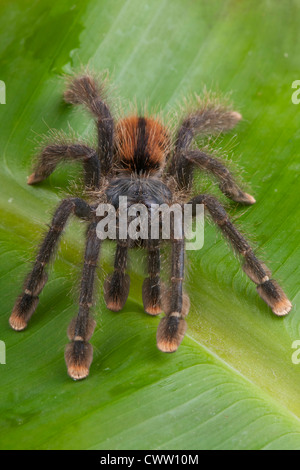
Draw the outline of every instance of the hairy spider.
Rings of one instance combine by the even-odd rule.
[[[218,179],[221,191],[229,198],[239,203],[249,205],[255,203],[255,198],[241,190],[226,167],[215,157],[197,149],[191,149],[191,143],[196,135],[212,135],[232,129],[242,119],[240,114],[223,105],[209,102],[188,114],[182,121],[172,145],[168,129],[156,118],[133,114],[115,123],[103,94],[103,86],[87,72],[73,78],[69,83],[64,96],[66,103],[85,105],[97,119],[98,145],[96,150],[82,143],[55,142],[44,147],[40,154],[34,171],[28,179],[30,185],[40,182],[49,176],[61,160],[82,161],[86,190],[93,190],[91,203],[76,197],[64,199],[57,208],[48,231],[40,246],[33,268],[25,280],[23,292],[17,299],[9,321],[12,328],[17,331],[24,330],[37,307],[40,293],[47,282],[46,267],[51,259],[70,215],[75,215],[88,223],[84,261],[81,283],[78,314],[71,322],[68,329],[69,343],[66,348],[65,357],[69,376],[76,380],[85,378],[88,374],[94,351],[89,342],[95,327],[95,322],[90,313],[93,300],[93,288],[101,241],[95,230],[100,218],[95,211],[100,199],[109,203],[119,210],[119,196],[127,196],[127,209],[136,202],[145,205],[149,211],[152,203],[169,205],[175,201],[190,204],[195,215],[196,204],[203,204],[216,224],[235,250],[243,259],[243,270],[256,285],[258,293],[276,315],[283,316],[289,312],[292,305],[278,284],[270,278],[271,274],[264,264],[258,260],[249,244],[230,220],[224,208],[216,198],[205,193],[191,198],[193,186],[193,172],[195,167],[210,173]],[[141,244],[148,250],[148,276],[144,281],[142,291],[144,310],[151,315],[157,315],[164,311],[165,315],[160,321],[157,332],[157,348],[164,352],[176,352],[186,332],[186,319],[189,309],[189,297],[183,292],[185,240],[183,230],[181,237],[171,236],[171,285],[162,296],[162,288],[160,280],[160,239],[148,239]],[[113,311],[120,311],[128,298],[130,279],[126,273],[128,248],[138,242],[116,236],[116,250],[113,274],[109,275],[104,284],[104,296],[107,307]]]

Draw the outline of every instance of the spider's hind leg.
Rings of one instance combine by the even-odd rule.
[[[80,161],[83,165],[85,186],[89,188],[99,188],[100,178],[100,163],[97,154],[95,150],[81,143],[71,144],[67,144],[63,142],[50,144],[43,148],[39,155],[38,160],[33,172],[29,177],[27,182],[30,186],[40,182],[49,177],[61,161]]]
[[[73,78],[70,82],[64,95],[65,101],[76,105],[81,104],[90,110],[97,120],[98,136],[98,153],[101,164],[101,172],[105,175],[111,170],[113,153],[114,121],[109,108],[104,99],[104,87],[103,83],[98,83],[96,79],[91,75],[87,73]]]
[[[191,187],[193,178],[193,171],[195,166],[208,173],[216,177],[219,182],[219,188],[226,196],[236,202],[247,205],[251,205],[256,202],[253,196],[243,191],[238,185],[230,172],[223,163],[216,158],[209,155],[199,150],[190,150],[185,152],[178,157],[176,161],[176,166],[175,170],[180,188]]]
[[[198,135],[206,136],[210,135],[214,135],[231,130],[240,121],[242,117],[238,112],[234,111],[229,107],[218,103],[213,99],[212,101],[208,100],[198,103],[198,109],[186,117],[183,121],[178,131],[175,146],[175,151],[170,164],[169,171],[175,178],[180,189],[192,188],[194,167],[199,167],[200,169],[212,174],[219,180],[219,186],[221,190],[226,196],[239,203],[249,205],[255,203],[255,199],[250,195],[244,192],[238,185],[227,168],[218,159],[199,150],[192,150],[191,145],[194,138]]]
[[[242,118],[241,114],[233,110],[229,107],[213,101],[203,102],[200,99],[196,110],[187,116],[183,121],[178,131],[175,146],[175,154],[189,149],[193,139],[197,135],[217,135],[221,132],[226,132],[234,128]]]

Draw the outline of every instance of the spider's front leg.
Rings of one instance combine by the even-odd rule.
[[[93,357],[93,348],[88,342],[93,334],[96,323],[90,315],[90,309],[92,305],[95,276],[95,272],[97,265],[101,244],[101,240],[98,238],[96,230],[97,222],[93,222],[88,226],[87,236],[83,269],[81,282],[79,304],[79,311],[77,317],[73,318],[68,329],[68,336],[71,342],[67,346],[65,352],[65,359],[67,366],[69,376],[76,381],[84,378],[89,374],[89,370]]]
[[[21,331],[25,329],[30,319],[37,307],[39,299],[39,295],[47,281],[47,274],[45,270],[54,253],[61,235],[69,217],[73,214],[80,218],[87,219],[91,216],[92,209],[86,202],[78,198],[72,198],[62,201],[55,213],[49,230],[44,239],[41,245],[32,270],[27,277],[24,284],[24,291],[17,299],[9,320],[10,326],[17,331]]]
[[[236,252],[244,258],[244,262],[242,268],[247,275],[257,286],[257,291],[260,296],[271,308],[274,313],[279,316],[284,316],[290,312],[292,305],[282,289],[275,280],[270,279],[271,273],[269,269],[260,261],[256,257],[252,249],[249,244],[229,219],[228,215],[223,207],[215,197],[203,194],[195,197],[189,202],[193,208],[193,215],[196,215],[196,204],[203,204],[210,214],[213,220],[219,227],[224,235],[229,241]]]
[[[108,309],[115,312],[121,311],[125,304],[129,294],[130,284],[130,277],[126,272],[128,252],[128,247],[129,239],[119,239],[118,237],[114,265],[114,272],[106,278],[104,285],[104,298]]]
[[[189,311],[190,305],[189,297],[183,291],[184,269],[184,254],[185,246],[183,225],[181,220],[178,224],[173,218],[172,232],[171,284],[171,288],[162,295],[162,308],[166,315],[160,322],[157,331],[157,348],[163,352],[175,352],[182,341],[186,331],[187,325],[185,319]],[[174,228],[177,223],[176,239],[174,235],[175,232]]]
[[[160,271],[160,254],[159,239],[149,239],[147,248],[148,250],[148,269],[149,277],[145,279],[143,283],[142,294],[143,301],[144,307],[145,312],[151,315],[156,315],[160,314],[162,310],[161,305],[161,294]]]

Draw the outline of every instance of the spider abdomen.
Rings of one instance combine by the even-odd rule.
[[[118,165],[123,169],[127,169],[131,172],[142,173],[155,173],[164,165],[170,145],[169,135],[167,130],[158,120],[148,117],[140,117],[134,115],[123,119],[118,122],[116,130],[116,157]]]

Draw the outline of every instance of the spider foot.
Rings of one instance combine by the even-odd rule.
[[[146,278],[143,283],[142,292],[143,303],[145,312],[151,315],[157,315],[162,312],[161,303],[160,286],[159,281],[153,283],[153,280],[149,278]]]
[[[239,196],[234,199],[235,201],[240,203],[243,204],[247,205],[251,205],[255,203],[257,203],[256,202],[255,198],[251,195],[247,193],[241,193]]]
[[[39,175],[35,174],[37,173],[32,173],[27,179],[27,184],[29,185],[33,185],[42,181],[45,179],[45,176]]]
[[[292,307],[291,303],[280,286],[279,286],[277,282],[273,280],[268,280],[258,286],[257,289],[258,293],[263,300],[270,306],[274,314],[278,316],[282,316],[287,315],[290,311]]]
[[[115,312],[122,310],[125,304],[128,297],[130,286],[130,279],[129,275],[115,271],[114,273],[106,278],[104,285],[104,298],[108,309]]]
[[[11,315],[9,319],[9,323],[12,328],[16,331],[21,331],[25,329],[31,317],[35,311],[37,307],[39,300],[38,296],[42,290],[46,283],[48,278],[47,273],[42,271],[34,284],[34,288],[29,289],[25,288],[24,292],[18,297],[16,301]],[[31,279],[32,274],[28,277]],[[25,286],[29,283],[26,281]]]
[[[220,188],[223,193],[228,197],[234,201],[245,205],[251,205],[255,203],[256,202],[255,198],[251,195],[247,193],[242,191],[236,184],[231,181],[230,182],[226,181],[224,181],[220,184]]]
[[[25,329],[30,319],[37,307],[39,300],[39,296],[33,296],[30,294],[24,293],[18,297],[9,320],[9,323],[12,329],[16,331],[21,331]]]
[[[65,353],[65,360],[67,367],[68,371],[68,375],[74,380],[81,380],[85,378],[89,375],[89,369],[93,359],[93,350],[92,346],[88,343],[84,341],[80,340],[74,340],[66,346]]]
[[[177,350],[183,339],[187,328],[187,324],[185,320],[181,318],[181,314],[177,312],[174,312],[169,315],[165,317],[160,321],[157,332],[157,346],[160,351],[169,353],[174,352]]]

